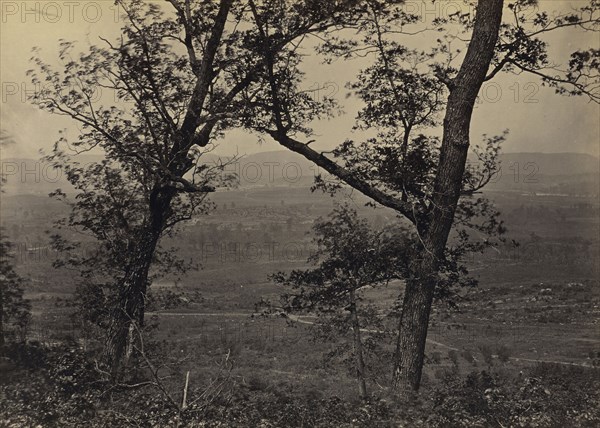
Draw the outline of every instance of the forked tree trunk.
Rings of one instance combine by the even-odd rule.
[[[355,356],[356,373],[360,398],[364,400],[368,399],[365,376],[365,368],[359,319],[358,318],[356,304],[355,293],[352,289],[350,293],[350,298],[351,302],[349,308],[352,328],[353,330],[353,336]]]
[[[502,16],[503,0],[479,0],[473,34],[462,65],[456,77],[451,84],[444,122],[443,139],[432,199],[433,209],[429,217],[423,239],[422,258],[415,265],[412,278],[407,282],[399,327],[399,333],[394,364],[393,385],[396,390],[405,391],[418,390],[420,384],[429,319],[439,265],[444,252],[452,225],[462,186],[462,181],[469,144],[469,135],[471,116],[478,92],[485,79],[494,51],[498,36]]]

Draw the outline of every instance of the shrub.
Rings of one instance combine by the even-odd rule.
[[[458,353],[454,350],[449,350],[448,353],[448,357],[451,361],[454,366],[457,366],[458,364]]]
[[[51,425],[69,425],[75,422],[84,423],[95,415],[95,406],[101,391],[97,387],[100,383],[90,362],[82,352],[75,348],[59,347],[51,349],[43,348],[38,345],[21,344],[9,348],[8,356],[21,370],[12,377],[10,383],[3,385],[1,393],[5,398],[0,415],[0,420],[18,420],[23,423],[46,426]]]
[[[493,364],[493,355],[491,347],[488,345],[480,345],[479,348],[481,354],[485,362],[488,366],[492,366]]]
[[[461,351],[461,355],[466,362],[476,365],[476,361],[474,357],[470,351],[465,349]]]
[[[510,349],[504,344],[503,344],[498,347],[496,352],[498,356],[498,358],[501,362],[506,363],[509,361],[511,353]]]
[[[441,353],[439,352],[433,352],[429,358],[429,362],[432,364],[433,364],[437,365],[441,363]]]
[[[426,420],[426,425],[436,427],[506,426],[517,427],[589,427],[600,426],[600,381],[591,369],[587,370],[576,367],[560,367],[545,365],[540,365],[515,378],[505,374],[493,373],[486,371],[469,373],[464,379],[456,373],[448,373],[442,384],[433,390],[433,401]]]

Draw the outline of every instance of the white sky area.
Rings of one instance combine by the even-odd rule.
[[[2,158],[15,157],[37,158],[40,148],[49,153],[62,128],[73,137],[77,134],[77,127],[68,119],[43,112],[32,106],[26,101],[26,92],[34,89],[25,73],[31,66],[32,47],[40,46],[42,57],[50,64],[57,64],[58,39],[77,40],[81,49],[90,44],[101,44],[100,36],[110,39],[117,39],[122,24],[118,11],[111,1],[17,1],[1,0],[0,41],[2,97],[0,108],[0,127],[13,135],[16,143],[3,149]],[[510,135],[503,147],[503,152],[572,152],[587,153],[598,156],[600,151],[600,107],[583,97],[567,97],[555,95],[553,89],[541,87],[539,79],[531,75],[501,74],[485,85],[473,117],[471,137],[473,143],[479,142],[481,133],[498,134],[505,129],[510,129]],[[345,113],[335,119],[314,123],[317,135],[313,148],[331,149],[347,138],[352,138],[351,129],[360,103],[352,97],[348,98],[345,86],[367,62],[339,62],[324,66],[316,56],[308,56],[305,62],[305,89],[325,87],[322,93],[335,94]],[[571,50],[593,47],[600,49],[600,35],[566,30],[547,39],[551,44],[551,58],[558,63],[564,63]],[[236,131],[228,134],[216,152],[227,156],[234,153],[245,154],[284,149],[269,140],[259,145],[255,136]],[[461,1],[439,0],[434,4],[428,0],[408,0],[406,6],[409,11],[420,13],[425,20],[453,12],[461,5]],[[547,1],[540,1],[540,10],[564,10],[582,3],[578,1]],[[415,38],[410,43],[421,43],[424,48],[427,40]]]

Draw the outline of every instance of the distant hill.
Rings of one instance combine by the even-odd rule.
[[[7,158],[0,161],[0,171],[7,180],[3,185],[3,190],[6,195],[36,195],[40,196],[45,195],[59,188],[66,190],[72,190],[71,186],[65,178],[62,172],[53,168],[51,165],[40,160],[24,158]]]
[[[489,185],[486,189],[491,190],[511,190],[529,193],[539,193],[598,196],[600,184],[600,159],[588,154],[568,153],[509,153],[501,155],[500,173]]]
[[[501,170],[495,180],[489,184],[489,190],[514,190],[528,192],[547,192],[597,194],[600,183],[600,162],[598,158],[588,154],[568,153],[524,153],[507,153],[500,156]],[[286,150],[264,152],[242,156],[227,166],[225,171],[239,176],[239,188],[265,187],[306,187],[311,185],[315,175],[321,171],[311,162],[296,153]],[[7,176],[7,182],[3,187],[6,195],[28,194],[42,196],[59,188],[68,192],[73,190],[62,173],[45,163],[31,159],[10,158],[1,161],[2,172]],[[229,158],[208,154],[204,158],[207,163],[226,162]],[[101,160],[99,156],[85,155],[78,158],[81,163],[95,162]]]
[[[227,167],[226,171],[235,173],[239,180],[240,187],[273,186],[297,186],[306,187],[312,184],[319,170],[313,163],[307,160],[302,156],[294,152],[287,150],[280,151],[271,151],[252,154],[241,157],[233,163]]]
[[[274,151],[242,156],[234,160],[230,158],[215,155],[210,153],[203,156],[204,162],[208,164],[230,162],[225,168],[225,173],[235,174],[239,179],[239,187],[274,186],[310,186],[315,175],[316,167],[299,155],[289,151]],[[7,158],[0,162],[0,171],[5,175],[7,180],[3,187],[6,195],[28,194],[33,195],[45,195],[59,188],[68,193],[74,190],[61,171],[40,160],[24,158]],[[103,157],[90,155],[77,156],[77,161],[83,164],[100,161]]]
[[[517,190],[527,192],[547,192],[597,194],[600,183],[600,159],[589,154],[567,153],[524,153],[508,153],[500,155],[500,172],[489,186],[489,190]],[[290,151],[274,151],[250,155],[240,160],[236,171],[240,173],[242,186],[262,185],[281,186],[310,186],[315,176],[320,170],[300,155]],[[258,167],[260,167],[261,179],[256,179]]]
[[[539,174],[551,176],[562,176],[595,173],[600,173],[600,162],[599,158],[588,154],[576,153],[530,153],[525,152],[521,153],[510,153],[502,154],[500,158],[503,166],[507,166],[511,164],[518,163],[524,167],[528,162],[537,165]]]

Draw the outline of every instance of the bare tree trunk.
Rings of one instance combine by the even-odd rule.
[[[105,360],[109,366],[114,380],[120,376],[119,372],[127,353],[128,341],[133,321],[142,327],[144,321],[145,301],[147,290],[149,273],[157,246],[165,226],[165,222],[171,208],[171,202],[174,195],[174,188],[162,188],[157,186],[150,195],[150,204],[152,216],[147,233],[144,233],[135,249],[135,255],[130,259],[128,269],[121,287],[117,301],[112,311],[104,353]]]
[[[430,281],[408,280],[406,286],[400,322],[394,366],[393,387],[398,390],[415,390],[419,388],[422,372],[429,319],[433,297],[434,286]]]
[[[133,262],[132,271],[129,277],[125,280],[116,303],[112,311],[104,353],[105,360],[111,369],[111,373],[114,378],[119,377],[119,371],[126,355],[126,351],[129,346],[128,341],[131,323],[135,322],[139,325],[143,325],[145,296],[147,291],[148,274],[157,243],[154,239],[154,245],[150,242],[145,245],[141,244],[139,250],[139,255]]]
[[[366,400],[368,397],[365,376],[365,367],[363,353],[362,342],[360,330],[360,326],[357,312],[355,294],[354,289],[350,293],[350,298],[351,302],[349,308],[352,328],[353,330],[353,336],[355,356],[356,369],[359,393],[360,399]]]
[[[444,252],[452,225],[462,186],[462,180],[468,151],[470,123],[476,97],[484,80],[494,52],[502,16],[503,0],[479,0],[474,29],[464,61],[456,77],[450,84],[450,90],[444,123],[444,131],[437,174],[435,179],[431,213],[423,238],[422,260],[416,263],[413,273],[414,277],[407,282],[399,328],[393,377],[393,387],[400,391],[418,390],[420,384],[429,319],[439,264]]]

